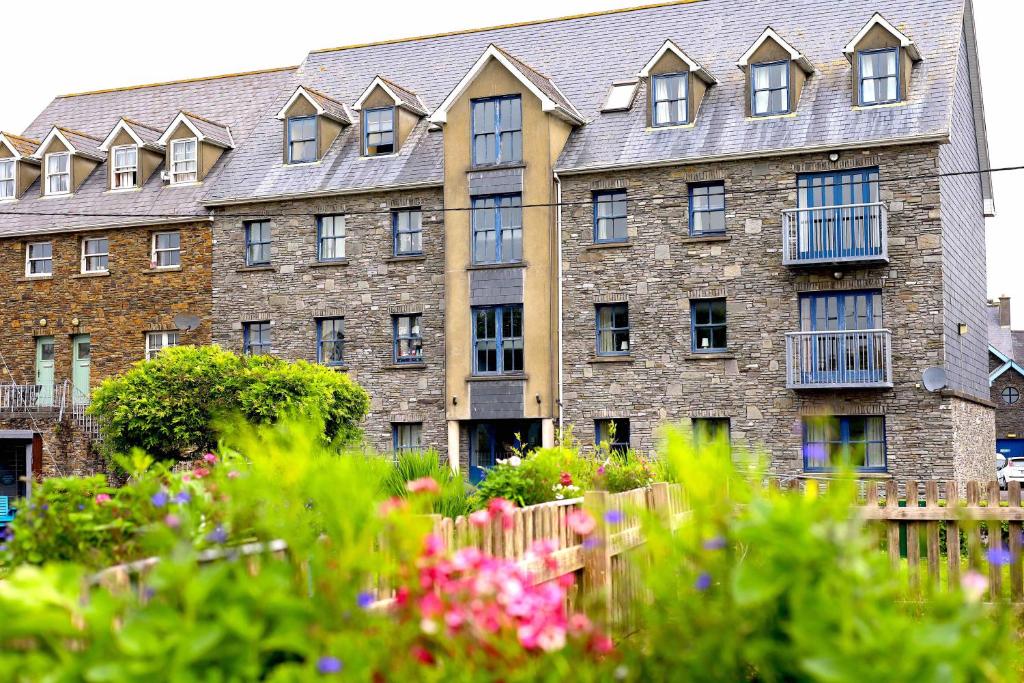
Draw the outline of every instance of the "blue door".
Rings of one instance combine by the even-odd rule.
[[[863,331],[880,329],[882,312],[881,291],[856,291],[807,294],[800,297],[801,331],[821,333],[802,336],[800,355],[802,382],[809,384],[841,384],[883,382],[885,377],[884,347],[875,339],[875,334]]]
[[[541,421],[507,420],[498,421],[473,423],[470,428],[469,479],[472,484],[477,484],[485,478],[488,470],[496,465],[498,460],[506,460],[517,453],[524,454],[541,446]]]
[[[1011,458],[1024,458],[1024,439],[997,439],[997,452],[1001,454],[1008,459]]]
[[[798,258],[802,260],[825,259],[841,259],[882,255],[880,207],[872,205],[879,203],[878,168],[830,173],[806,174],[798,176],[798,189],[799,213]]]

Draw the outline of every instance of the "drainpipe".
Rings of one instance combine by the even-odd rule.
[[[556,251],[557,261],[557,289],[558,303],[557,340],[558,396],[557,400],[558,412],[558,437],[560,442],[563,429],[563,293],[562,238],[561,234],[562,224],[562,188],[560,178],[556,172],[553,176],[556,190],[556,229],[557,247]]]

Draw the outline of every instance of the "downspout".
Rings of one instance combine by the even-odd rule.
[[[556,191],[556,231],[557,247],[556,251],[557,261],[557,289],[558,303],[557,340],[558,396],[557,401],[558,411],[558,440],[560,445],[563,432],[563,284],[562,241],[561,237],[562,227],[562,188],[560,179],[556,171],[553,175]]]

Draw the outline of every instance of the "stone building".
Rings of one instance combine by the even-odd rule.
[[[1003,296],[988,304],[988,335],[989,378],[991,401],[995,406],[995,426],[997,451],[1008,457],[1024,457],[1024,404],[1021,400],[1021,394],[1024,390],[1024,330],[1012,330],[1009,297]]]
[[[696,435],[727,434],[734,444],[764,449],[782,474],[821,472],[848,458],[868,476],[980,478],[988,473],[994,438],[987,380],[984,217],[994,210],[970,0],[829,3],[799,0],[752,7],[738,0],[663,5],[311,52],[299,67],[259,77],[260,95],[244,102],[244,124],[209,127],[238,120],[204,106],[201,93],[167,129],[175,136],[188,121],[231,146],[203,145],[213,162],[195,202],[209,215],[209,336],[228,349],[319,361],[353,375],[373,396],[366,428],[369,445],[380,450],[431,447],[473,480],[515,447],[552,444],[568,426],[586,449],[603,440],[644,452],[654,451],[662,424],[693,425]],[[920,379],[927,368],[943,368],[946,388],[929,393]],[[59,118],[51,114],[24,134],[39,137]]]

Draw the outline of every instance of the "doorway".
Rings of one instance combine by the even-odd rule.
[[[90,377],[91,343],[90,334],[72,336],[72,367],[73,403],[77,405],[89,404],[90,399]]]
[[[36,369],[35,373],[36,395],[36,404],[41,407],[52,407],[54,400],[54,368],[55,346],[53,337],[36,337]]]
[[[498,460],[505,460],[517,452],[526,453],[542,446],[542,425],[540,420],[501,420],[495,421],[471,423],[469,427],[470,433],[469,481],[475,485],[484,479],[488,470],[496,465]]]

